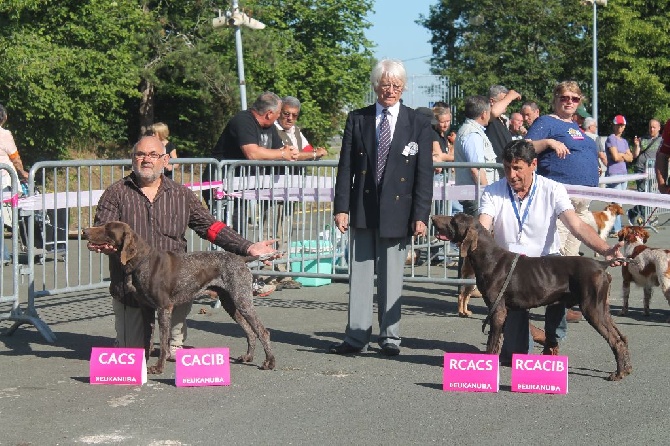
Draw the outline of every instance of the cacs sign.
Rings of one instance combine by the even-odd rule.
[[[123,385],[142,385],[147,382],[146,363],[144,349],[138,348],[105,348],[93,347],[90,360],[90,384]]]

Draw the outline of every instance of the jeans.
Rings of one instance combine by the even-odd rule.
[[[615,218],[615,222],[613,227],[612,232],[616,234],[620,231],[622,227],[621,217],[622,216],[618,215]],[[622,182],[624,183],[611,183],[607,184],[607,188],[612,188],[620,190],[626,190],[627,188],[627,182]]]

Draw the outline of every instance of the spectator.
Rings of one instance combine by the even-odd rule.
[[[598,156],[599,172],[599,178],[603,178],[606,176],[607,168],[607,157],[605,152],[604,143],[601,145],[599,142],[599,137],[597,133],[597,121],[592,117],[587,117],[584,121],[585,134],[596,142]]]
[[[259,160],[296,161],[300,155],[298,148],[291,145],[285,145],[279,136],[275,122],[280,116],[282,103],[280,98],[272,92],[265,92],[258,97],[249,110],[242,110],[229,120],[212,152],[212,156],[220,160]],[[239,208],[236,201],[233,212],[233,227],[238,230],[243,216],[239,216]],[[247,170],[250,175],[257,172],[256,168],[251,168]],[[239,176],[242,169],[238,167],[235,171],[235,175]],[[283,169],[274,168],[274,173],[283,173]],[[259,169],[265,173],[271,170]],[[267,213],[268,209],[264,208],[263,213]]]
[[[521,108],[521,114],[524,120],[527,130],[534,122],[540,115],[540,110],[538,106],[535,102],[525,102]]]
[[[505,87],[501,85],[495,85],[490,87],[489,92],[489,99],[491,106],[490,118],[489,122],[485,124],[486,128],[486,134],[491,144],[496,155],[496,162],[501,164],[502,160],[501,155],[504,147],[512,140],[512,135],[509,129],[509,119],[505,114],[510,103],[515,100],[521,99],[521,95],[513,90],[509,90]],[[501,170],[498,175],[503,175]]]
[[[576,215],[564,185],[535,173],[537,162],[535,150],[532,142],[525,140],[511,142],[505,149],[503,155],[505,178],[487,186],[482,197],[479,220],[484,227],[492,231],[497,244],[511,251],[531,256],[559,255],[560,241],[556,226],[559,219],[569,231],[595,251],[609,258],[621,256],[618,244],[611,247],[606,244],[591,227]],[[504,328],[503,347],[500,356],[502,362],[510,362],[514,353],[531,353],[533,344],[529,332],[528,310],[508,310]],[[545,311],[545,334],[543,355],[559,355],[558,342],[565,336],[567,327],[563,321],[565,310],[561,305],[549,305]]]
[[[586,111],[586,109],[583,104],[580,104],[575,111],[575,112],[572,117],[573,121],[578,124],[579,128],[583,132],[585,131],[584,122],[585,119],[592,116]]]
[[[436,136],[437,147],[434,142],[433,153],[433,162],[450,162],[454,161],[454,145],[456,134],[451,129],[452,117],[451,108],[446,103],[445,106],[434,106],[432,112],[432,118],[431,122]],[[440,183],[444,183],[446,174],[438,167],[435,171],[434,181]],[[450,214],[457,212],[461,212],[462,208],[458,202],[452,200]],[[436,201],[436,214],[442,214],[445,210],[440,201]]]
[[[527,132],[527,131],[523,124],[524,122],[523,118],[521,114],[516,112],[511,114],[509,124],[509,130],[512,135],[512,139],[515,140],[523,139]]]
[[[633,157],[633,173],[646,173],[647,169],[647,164],[649,160],[655,160],[657,152],[661,144],[662,140],[660,134],[660,121],[653,119],[649,120],[648,136],[641,139],[636,136],[634,140]],[[646,213],[646,207],[640,205],[636,205],[628,211],[628,218],[631,225],[644,226],[649,217]],[[636,180],[636,188],[638,192],[645,192],[647,180]]]
[[[655,172],[659,193],[666,194],[670,194],[670,184],[668,181],[668,163],[670,159],[670,118],[665,124],[661,139],[661,145],[657,153],[655,163]]]
[[[290,146],[297,147],[299,152],[296,160],[303,161],[320,159],[328,154],[327,150],[322,147],[313,148],[304,135],[299,127],[295,125],[301,110],[301,102],[296,98],[291,96],[287,96],[282,99],[281,112],[278,119],[275,123],[280,138],[285,146]]]
[[[484,126],[489,122],[491,114],[491,105],[488,99],[483,96],[471,96],[465,99],[465,113],[466,119],[457,134],[455,143],[454,162],[485,163],[496,164],[496,155],[489,139],[486,134]],[[486,186],[498,179],[498,169],[492,168],[456,168],[455,185],[477,185]],[[477,215],[479,205],[478,198],[474,200],[460,200],[464,212],[470,215]]]
[[[28,181],[28,173],[24,169],[23,164],[12,134],[9,130],[5,129],[4,126],[7,121],[8,117],[7,111],[1,103],[0,106],[0,163],[7,164],[17,173],[19,180]],[[12,259],[8,248],[4,241],[4,226],[6,222],[11,228],[13,221],[5,222],[3,217],[4,211],[0,213],[0,241],[3,259],[3,263],[7,264]],[[12,190],[11,177],[4,169],[0,173],[1,186],[3,195],[7,192],[11,194]],[[11,212],[8,216],[11,217]]]
[[[532,141],[538,155],[537,173],[560,183],[596,187],[598,183],[598,156],[595,142],[584,133],[572,118],[583,98],[578,84],[573,81],[564,81],[556,85],[553,91],[552,114],[539,117],[528,131],[526,137]],[[560,220],[557,224],[561,246],[561,255],[579,255],[580,242]],[[571,198],[571,203],[577,215],[583,219],[588,218],[590,199]],[[581,312],[570,310],[567,313],[567,321],[574,322],[581,320]]]
[[[191,228],[201,237],[229,251],[242,255],[258,255],[274,253],[273,240],[252,243],[221,222],[215,220],[191,190],[165,177],[163,171],[168,161],[165,147],[156,136],[145,136],[138,141],[132,151],[132,173],[106,189],[98,202],[94,225],[99,226],[111,221],[124,221],[154,248],[168,251],[185,252],[187,248],[185,233],[187,228]],[[148,313],[140,308],[134,295],[126,292],[124,274],[118,256],[111,245],[96,245],[89,243],[88,248],[93,251],[109,254],[110,284],[115,322],[116,338],[115,345],[122,347],[139,347],[148,349],[151,345],[151,326],[155,318],[153,310]],[[172,314],[170,342],[170,357],[174,359],[176,350],[182,347],[187,335],[186,318],[191,308],[191,303],[175,307]]]
[[[271,92],[265,92],[260,95],[253,104],[250,110],[243,110],[239,112],[229,121],[212,151],[212,155],[217,159],[236,160],[259,160],[294,161],[298,159],[298,148],[294,146],[288,146],[283,143],[274,124],[281,114],[282,101],[277,95]]]
[[[150,129],[150,133],[160,139],[166,149],[166,153],[169,155],[169,159],[174,159],[178,158],[177,153],[175,146],[169,139],[169,134],[170,136],[168,125],[162,122],[157,122],[152,125]],[[164,173],[165,176],[172,179],[173,175],[173,170],[179,166],[175,164],[168,163],[165,168]]]
[[[399,328],[404,265],[409,236],[425,235],[432,199],[432,132],[429,119],[402,104],[400,100],[408,77],[401,61],[385,59],[378,62],[372,70],[371,83],[378,101],[370,106],[350,112],[346,121],[336,181],[333,208],[336,227],[343,233],[351,228],[351,258],[348,317],[348,322],[343,343],[331,345],[328,352],[335,354],[348,354],[366,351],[371,337],[375,270],[377,274],[377,291],[379,334],[378,340],[383,356],[399,355],[401,341]]]
[[[613,120],[613,128],[614,132],[608,137],[605,144],[607,159],[607,177],[627,175],[627,167],[626,163],[632,162],[633,158],[632,152],[630,151],[628,142],[622,136],[626,126],[626,118],[622,115],[616,115]],[[610,236],[616,237],[622,226],[621,221],[621,216],[617,214]],[[606,187],[622,190],[627,190],[627,182],[619,183],[608,183]]]

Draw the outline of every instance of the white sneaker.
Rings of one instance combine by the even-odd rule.
[[[172,344],[169,348],[169,352],[168,354],[167,361],[172,362],[176,362],[176,352],[182,347],[172,346]]]
[[[263,280],[259,280],[253,283],[253,295],[260,297],[265,297],[269,295],[276,290],[276,285],[270,284],[266,284]]]

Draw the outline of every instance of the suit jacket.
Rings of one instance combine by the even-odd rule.
[[[433,175],[432,150],[432,130],[428,118],[401,104],[381,185],[376,185],[377,147],[375,117],[375,104],[350,112],[346,123],[336,179],[334,205],[334,213],[346,212],[350,214],[349,223],[351,227],[358,228],[378,229],[380,237],[393,238],[405,237],[411,234],[411,223],[418,220],[427,224],[432,203]],[[416,154],[403,154],[406,146],[413,142],[419,146]]]

